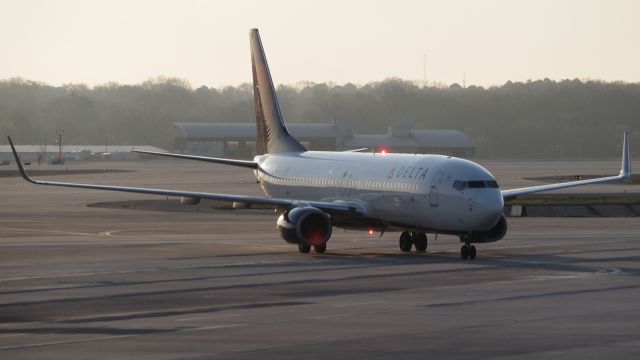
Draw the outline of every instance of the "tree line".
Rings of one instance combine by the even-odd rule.
[[[469,135],[475,143],[477,157],[499,157],[578,158],[619,156],[623,131],[630,131],[634,142],[640,141],[640,83],[569,80],[553,81],[548,79],[523,82],[510,82],[494,87],[428,86],[395,78],[359,85],[350,84],[302,83],[295,86],[280,85],[277,90],[286,122],[328,123],[335,120],[347,122],[355,133],[384,133],[393,122],[404,121],[419,129],[457,129]],[[112,83],[91,87],[75,84],[57,86],[16,78],[0,81],[0,134],[5,144],[5,135],[13,135],[20,144],[53,143],[57,131],[64,131],[65,142],[71,144],[122,144],[153,145],[168,149],[173,148],[174,122],[253,122],[255,118],[251,84],[215,88],[201,87],[193,89],[185,80],[159,77],[137,85],[123,85]]]

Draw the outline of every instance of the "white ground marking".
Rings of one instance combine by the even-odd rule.
[[[335,314],[323,315],[307,317],[303,318],[305,319],[316,319],[314,320],[322,319],[335,318],[344,317],[348,317],[352,316],[359,315],[358,313],[344,313],[342,314]]]
[[[86,236],[94,236],[97,234],[93,233],[71,232],[70,231],[50,230],[45,230],[29,228],[24,228],[4,227],[0,227],[0,229],[17,231],[30,232],[50,233],[51,234],[71,235]]]
[[[178,330],[181,332],[193,332],[198,331],[211,330],[227,328],[240,327],[246,326],[249,324],[237,323],[239,324],[234,324],[216,325],[187,329]]]
[[[0,350],[7,350],[29,348],[55,345],[59,345],[81,343],[95,341],[99,341],[115,339],[131,337],[140,336],[138,335],[117,335],[113,336],[109,336],[79,339],[63,341],[46,342],[38,343],[27,344],[8,346],[4,347],[0,347]]]
[[[206,319],[210,319],[208,320],[230,317],[240,317],[244,315],[242,314],[237,313],[233,313],[231,314],[221,314],[202,316],[192,317],[188,317],[176,319],[173,321],[180,322],[197,320]]]

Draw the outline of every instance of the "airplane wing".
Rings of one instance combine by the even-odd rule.
[[[560,189],[580,186],[592,184],[604,183],[618,181],[631,178],[630,149],[630,145],[628,140],[629,134],[625,132],[623,140],[622,163],[621,170],[619,175],[613,176],[590,179],[545,185],[505,190],[502,191],[503,198],[506,200],[510,200],[522,195]]]
[[[244,167],[255,169],[258,167],[257,163],[253,161],[218,158],[201,156],[170,153],[136,150],[131,150],[137,153],[154,155],[177,158],[194,160],[208,162],[218,163],[235,166]]]
[[[161,189],[117,186],[89,184],[48,181],[41,181],[33,179],[27,174],[10,137],[8,137],[9,142],[21,175],[25,180],[34,184],[65,187],[90,189],[159,195],[168,196],[185,197],[207,199],[250,204],[260,204],[273,206],[275,208],[291,208],[305,206],[312,206],[331,214],[342,213],[340,214],[349,213],[356,215],[361,215],[365,212],[362,205],[355,202],[336,202],[314,201],[262,197],[256,196],[239,195],[184,191]]]

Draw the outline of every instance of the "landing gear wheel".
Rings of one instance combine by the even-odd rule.
[[[476,257],[476,247],[472,245],[472,246],[469,247],[469,249],[468,253],[469,259],[474,260]]]
[[[399,246],[401,251],[404,252],[410,252],[413,244],[412,237],[410,233],[405,231],[401,233],[399,240]]]
[[[299,252],[302,253],[309,253],[311,248],[311,246],[309,245],[299,244],[298,247]]]
[[[461,258],[465,260],[469,258],[469,246],[465,245],[464,244],[461,248],[460,255],[461,253]]]
[[[326,242],[325,244],[319,245],[314,245],[314,251],[317,253],[325,253],[327,245],[326,246]]]
[[[412,233],[412,237],[415,248],[417,252],[425,252],[427,249],[428,244],[427,235],[424,233]]]

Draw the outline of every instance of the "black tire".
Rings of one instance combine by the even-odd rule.
[[[468,259],[469,255],[469,247],[468,247],[465,245],[464,244],[461,248],[461,258],[465,260]]]
[[[309,245],[299,244],[298,247],[299,252],[301,253],[305,253],[305,254],[310,252],[311,248],[311,246]]]
[[[326,242],[325,244],[319,245],[314,245],[313,247],[315,252],[318,253],[325,253],[327,247]]]
[[[410,252],[413,244],[411,235],[410,233],[405,231],[401,233],[399,240],[399,246],[401,251],[404,252]]]
[[[476,247],[472,245],[469,249],[469,255],[468,253],[469,259],[473,260],[475,259],[477,254]]]
[[[414,245],[417,252],[424,252],[426,251],[428,246],[428,242],[427,235],[424,233],[413,233],[412,236]]]

